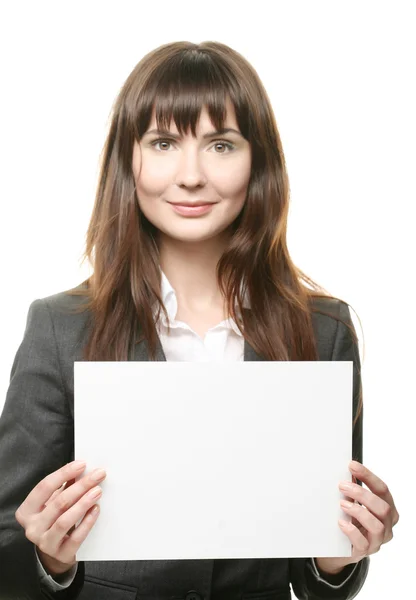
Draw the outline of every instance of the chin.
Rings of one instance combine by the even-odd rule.
[[[202,242],[219,236],[224,233],[227,227],[216,230],[207,231],[203,226],[198,227],[196,224],[191,224],[191,227],[187,228],[169,229],[163,229],[159,228],[163,236],[184,242]]]

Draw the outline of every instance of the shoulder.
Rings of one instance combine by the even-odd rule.
[[[339,320],[350,320],[350,312],[348,303],[341,299],[328,296],[317,296],[310,298],[310,306],[312,314],[317,319],[325,320],[326,319],[338,321]]]
[[[67,332],[71,329],[75,330],[84,328],[87,323],[89,316],[89,311],[82,311],[82,305],[88,298],[84,295],[72,295],[71,292],[81,292],[87,288],[84,282],[75,287],[33,300],[29,306],[27,320],[28,324],[51,328],[56,331],[62,327]]]
[[[87,298],[86,295],[78,294],[80,292],[86,291],[87,287],[86,283],[84,282],[75,287],[43,297],[35,301],[40,303],[47,307],[51,311],[55,313],[70,313],[75,309],[80,308]],[[73,296],[72,292],[77,292]]]
[[[82,305],[88,298],[84,295],[72,295],[71,292],[79,292],[86,291],[87,287],[84,282],[78,286],[36,299],[29,305],[26,327],[26,333],[48,341],[55,340],[61,356],[68,356],[72,360],[85,343],[90,324],[91,311],[82,309]]]
[[[314,332],[320,352],[325,356],[331,356],[337,335],[350,336],[347,326],[353,327],[350,310],[348,303],[341,299],[329,297],[313,297],[310,301],[311,316]],[[330,361],[330,358],[325,359]]]

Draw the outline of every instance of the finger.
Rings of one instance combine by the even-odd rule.
[[[56,471],[48,475],[38,483],[28,495],[24,501],[20,506],[18,510],[21,515],[29,515],[41,512],[53,493],[59,490],[63,484],[80,473],[85,469],[85,463],[80,465],[77,461],[65,465]]]
[[[340,486],[341,491],[343,492],[363,506],[374,514],[378,519],[384,523],[390,518],[391,512],[391,507],[387,502],[375,494],[359,485],[355,484],[350,484],[352,488],[345,490]]]
[[[345,490],[341,490],[344,495],[344,497],[347,501],[354,502],[354,498],[353,498],[347,494],[349,493]],[[352,477],[352,482],[357,485],[361,485],[357,483],[357,476],[356,478],[353,474]]]
[[[87,537],[98,518],[100,512],[100,508],[98,504],[94,504],[88,511],[78,526],[72,528],[72,533],[66,536],[59,550],[60,560],[63,562],[71,562],[76,559],[76,553],[79,549],[80,546]],[[97,507],[96,511],[93,510]]]
[[[369,547],[369,542],[363,533],[360,531],[351,523],[340,520],[339,525],[341,529],[347,536],[350,540],[353,547],[353,556],[363,557],[367,555]]]
[[[69,487],[75,483],[75,479],[73,479],[67,483],[66,487]],[[75,528],[75,524],[67,533],[67,535],[70,535]]]
[[[54,526],[55,522],[71,509],[78,501],[101,481],[106,478],[106,473],[97,479],[96,475],[99,469],[95,470],[85,475],[78,481],[60,493],[58,497],[52,502],[38,515],[37,522],[37,528],[43,532],[46,532]],[[91,506],[91,502],[79,516],[76,520],[69,522],[68,526],[65,531],[66,534],[77,520],[82,517],[85,512]],[[61,522],[65,525],[66,521],[64,518]]]
[[[75,479],[68,480],[70,481],[64,483],[59,490],[57,490],[53,493],[51,497],[45,504],[45,506],[48,506],[54,499],[58,495],[65,489],[66,489],[75,483]]]
[[[351,507],[346,506],[341,501],[341,505],[344,512],[354,518],[355,523],[354,524],[358,522],[358,526],[355,527],[362,532],[369,542],[371,548],[379,548],[384,541],[384,539],[386,528],[385,524],[373,515],[370,511],[356,503],[353,503]]]
[[[55,497],[65,489],[66,489],[75,483],[75,479],[71,479],[71,480],[65,483],[60,489],[55,492],[47,502],[45,505],[45,507],[53,501]],[[68,533],[69,535],[75,529],[75,525],[74,527],[72,527]]]
[[[96,488],[87,493],[57,519],[52,525],[44,534],[42,538],[43,547],[40,548],[45,552],[55,557],[64,562],[70,562],[60,556],[62,544],[68,541],[68,532],[72,529],[69,539],[73,536],[75,532],[72,528],[81,520],[97,501],[101,497],[102,490],[97,487],[100,492],[98,496],[92,494]],[[73,547],[69,546],[70,550]]]
[[[354,499],[348,495],[348,492],[344,490],[341,490],[344,495],[344,499],[350,502],[354,502]],[[354,476],[352,476],[353,482],[358,485],[357,482],[357,478]]]
[[[45,508],[49,504],[65,489],[65,484],[64,484],[57,490],[56,490],[45,504]]]
[[[393,508],[395,508],[394,500],[388,487],[385,482],[361,463],[353,461],[354,465],[354,469],[352,464],[349,466],[350,470],[360,481],[364,482],[369,489],[375,494],[384,500]],[[356,462],[357,466],[355,466]]]

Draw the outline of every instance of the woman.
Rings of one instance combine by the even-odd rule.
[[[255,70],[240,54],[223,44],[178,42],[161,46],[144,57],[128,77],[116,101],[104,150],[95,204],[88,230],[85,256],[93,266],[93,275],[76,288],[34,301],[29,308],[25,333],[12,367],[10,384],[0,423],[0,462],[3,475],[0,491],[1,530],[0,539],[1,588],[9,597],[56,598],[95,600],[139,598],[149,600],[173,598],[227,600],[241,598],[290,599],[290,584],[297,598],[354,598],[366,579],[370,556],[389,540],[399,515],[386,485],[362,464],[362,398],[358,342],[346,303],[329,295],[292,263],[286,244],[289,186],[282,146],[270,102]],[[284,559],[76,562],[76,552],[98,518],[96,498],[87,495],[105,476],[82,475],[86,465],[73,465],[73,362],[79,360],[353,360],[353,457],[356,461],[353,489],[345,493],[354,503],[344,511],[352,517],[352,524],[339,525],[354,547],[351,558],[319,557]]]

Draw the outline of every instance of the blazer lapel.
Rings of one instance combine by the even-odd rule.
[[[252,347],[245,338],[244,343],[244,361],[265,361],[264,357],[258,354]]]
[[[142,340],[134,346],[131,356],[131,360],[136,361],[149,361],[148,345],[146,340]],[[157,336],[156,355],[155,361],[166,361],[166,359],[161,342],[159,336]]]

